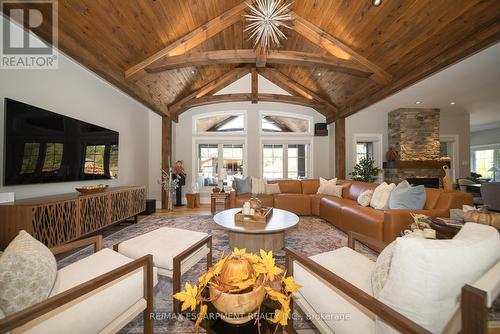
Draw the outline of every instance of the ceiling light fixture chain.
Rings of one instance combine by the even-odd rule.
[[[292,29],[290,25],[294,18],[290,8],[293,2],[294,1],[280,0],[256,0],[255,4],[247,4],[247,14],[244,15],[245,19],[249,22],[244,30],[250,32],[249,40],[253,40],[254,46],[255,47],[259,44],[268,51],[273,46],[277,48],[280,47],[280,41],[287,38],[282,30],[283,28]]]

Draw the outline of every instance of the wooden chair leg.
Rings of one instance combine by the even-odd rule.
[[[180,314],[181,309],[180,308],[180,302],[174,298],[173,297],[175,294],[181,291],[181,261],[174,258],[173,267],[173,273],[172,277],[173,283],[173,290],[172,295],[173,301],[173,312],[176,314]]]
[[[146,308],[143,313],[144,323],[144,334],[154,334],[154,326],[153,319],[152,315],[154,302],[153,283],[153,258],[150,254],[148,260],[148,265],[144,269],[144,275],[143,273],[144,281],[144,295],[146,299],[147,303]]]
[[[212,236],[210,236],[210,238],[207,243],[207,245],[209,249],[209,251],[207,255],[207,271],[212,265]]]
[[[469,285],[465,285],[462,289],[461,302],[461,310],[462,314],[461,318],[462,322],[462,329],[461,333],[466,334],[486,334],[488,331],[488,312],[486,304],[486,292]]]

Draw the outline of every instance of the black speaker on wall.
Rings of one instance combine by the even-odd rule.
[[[314,135],[317,136],[328,136],[328,132],[327,123],[315,123],[315,130]]]

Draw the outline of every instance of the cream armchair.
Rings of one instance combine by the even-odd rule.
[[[135,260],[130,259],[108,248],[103,248],[102,236],[100,235],[59,246],[51,249],[54,255],[84,246],[94,245],[95,253],[87,257],[58,270],[56,281],[48,299],[23,310],[12,314],[0,320],[0,332],[25,333],[70,333],[74,334],[107,333],[115,333],[143,311],[144,317],[144,333],[153,333],[153,322],[150,316],[153,306],[153,287],[157,284],[156,272],[153,267],[152,255],[147,255]]]
[[[455,305],[454,311],[443,319],[444,329],[438,331],[426,328],[410,318],[415,318],[415,313],[402,314],[405,310],[398,310],[394,305],[390,306],[374,296],[371,278],[375,263],[363,255],[354,251],[354,245],[356,240],[366,244],[375,244],[379,249],[383,249],[385,245],[377,241],[356,233],[350,232],[348,246],[329,252],[308,257],[290,249],[286,249],[286,271],[294,276],[296,281],[303,286],[293,296],[294,301],[301,311],[306,314],[322,333],[432,333],[488,333],[487,310],[500,292],[500,261],[494,259],[498,255],[492,254],[493,264],[480,277],[471,284],[466,284],[457,290],[461,303],[457,303],[457,298],[451,298]],[[498,251],[499,242],[498,236],[489,246],[493,245],[493,250]],[[433,310],[440,317],[439,308]],[[455,268],[460,272],[465,268]],[[388,292],[397,294],[396,290]],[[493,233],[499,233],[492,229]]]

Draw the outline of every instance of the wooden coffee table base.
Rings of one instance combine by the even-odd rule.
[[[251,233],[241,233],[229,231],[229,242],[231,249],[235,248],[245,248],[249,252],[258,254],[261,248],[267,252],[271,250],[274,252],[278,251],[284,248],[284,232],[272,233],[261,234]]]

